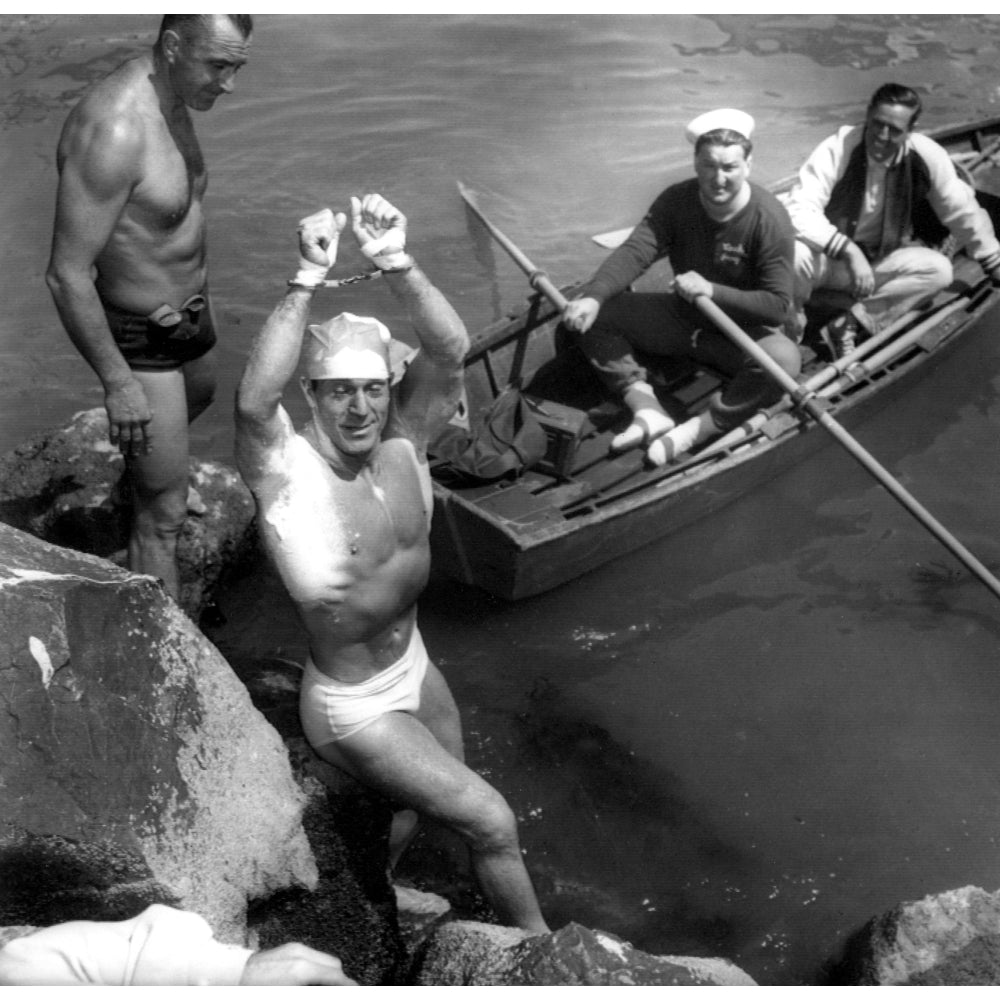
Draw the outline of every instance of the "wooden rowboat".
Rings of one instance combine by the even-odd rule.
[[[733,502],[829,443],[811,414],[790,397],[679,462],[656,470],[644,467],[642,450],[610,455],[609,440],[628,423],[628,416],[601,387],[568,333],[559,326],[560,311],[550,301],[572,296],[575,285],[556,291],[542,271],[531,276],[536,290],[523,311],[474,334],[466,363],[466,389],[469,418],[488,409],[506,385],[519,385],[548,433],[548,451],[543,459],[518,477],[485,484],[456,484],[432,454],[435,512],[430,536],[434,570],[510,601],[540,594],[669,534]],[[803,344],[804,366],[799,381],[804,391],[838,421],[854,425],[907,391],[1000,301],[1000,295],[974,261],[961,252],[954,257],[954,283],[922,309],[908,314],[837,362],[808,336]],[[1000,230],[1000,117],[928,133],[947,149]],[[668,412],[684,420],[704,409],[720,382],[715,373],[672,361],[660,374],[657,390]],[[779,196],[795,183],[792,175],[771,186]]]

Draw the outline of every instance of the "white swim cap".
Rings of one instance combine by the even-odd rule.
[[[373,317],[361,317],[345,312],[320,325],[310,325],[308,329],[311,336],[305,346],[306,376],[310,379],[356,379],[391,380],[390,349],[391,336],[387,327]]]
[[[736,132],[747,139],[751,137],[755,124],[754,119],[749,114],[736,109],[724,108],[707,112],[695,118],[686,126],[685,135],[690,143],[695,144],[700,136],[712,131],[724,129]]]

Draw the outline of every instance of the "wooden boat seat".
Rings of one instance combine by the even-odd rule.
[[[548,496],[532,493],[519,483],[498,485],[493,489],[480,495],[477,501],[477,507],[489,515],[500,518],[508,522],[536,527],[546,521],[562,521],[564,517]]]

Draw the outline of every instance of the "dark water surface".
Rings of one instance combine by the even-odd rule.
[[[654,953],[726,955],[764,984],[816,984],[848,934],[872,915],[904,899],[969,884],[1000,888],[999,609],[994,599],[848,458],[832,447],[719,515],[547,595],[512,606],[437,579],[421,602],[424,636],[464,710],[471,761],[505,791],[520,817],[527,856],[549,918],[605,928]],[[560,283],[583,277],[602,257],[588,236],[633,222],[661,187],[690,171],[683,123],[711,106],[743,106],[758,118],[755,177],[765,182],[786,173],[838,124],[856,119],[873,88],[891,78],[921,86],[928,127],[1000,112],[1000,19],[993,16],[684,16],[655,17],[261,16],[251,56],[233,95],[196,120],[208,160],[213,289],[223,321],[220,398],[193,435],[199,454],[231,462],[231,398],[248,344],[294,267],[294,223],[322,203],[342,207],[351,193],[381,190],[410,216],[413,251],[474,329],[522,302],[526,281],[509,260],[478,255],[454,181],[474,186],[487,213]],[[55,143],[64,117],[84,86],[151,41],[155,17],[0,16],[0,197],[7,236],[0,249],[5,307],[0,318],[0,451],[100,400],[97,384],[62,333],[42,281],[51,230]],[[1000,317],[991,317],[910,396],[857,430],[860,440],[995,572],[1000,564],[1000,513],[994,494],[1000,468]],[[302,640],[271,585],[259,581],[227,598],[233,647],[276,664],[302,657]],[[388,292],[370,287],[318,296],[318,315],[347,309],[397,318]],[[361,261],[345,252],[339,270],[350,274]]]

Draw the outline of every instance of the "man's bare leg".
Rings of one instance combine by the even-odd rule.
[[[214,398],[217,378],[214,350],[182,367],[184,390],[187,407],[187,422],[189,426],[211,404]],[[111,496],[114,503],[132,506],[133,478],[127,467],[119,480],[112,488]],[[189,513],[201,514],[205,513],[205,506],[197,492],[189,482],[187,500],[187,509]]]
[[[182,369],[184,381],[188,423],[193,422],[213,402],[217,379],[216,351],[213,349],[201,357],[184,365]]]
[[[132,525],[128,548],[128,564],[131,571],[152,575],[162,580],[168,593],[177,600],[179,593],[179,575],[176,560],[177,539],[186,517],[188,477],[188,419],[184,376],[180,369],[162,372],[135,372],[136,377],[142,384],[153,415],[146,433],[152,445],[149,454],[127,458],[133,498]]]
[[[421,704],[416,716],[430,731],[446,751],[463,763],[465,759],[460,713],[448,686],[440,672],[432,663],[428,663],[427,671],[421,688],[420,699]],[[419,815],[411,808],[394,813],[390,835],[390,871],[394,871],[418,831]]]
[[[389,870],[390,874],[394,872],[403,856],[415,837],[419,826],[419,815],[412,809],[403,809],[394,813],[391,824],[389,842]]]
[[[215,359],[216,352],[214,350],[187,364],[183,367],[189,426],[213,402],[217,380],[217,367]],[[206,506],[194,486],[189,483],[187,494],[187,510],[189,514],[202,515],[206,512]]]
[[[383,716],[359,732],[318,750],[319,755],[394,801],[408,805],[419,814],[442,823],[464,838],[470,851],[471,863],[482,892],[505,924],[544,934],[548,931],[520,851],[515,817],[501,794],[447,749],[421,720],[406,713],[392,712]],[[430,665],[422,693],[421,716],[425,713],[432,724],[445,726],[444,738],[453,743],[455,731],[447,704],[455,705],[440,674]]]

